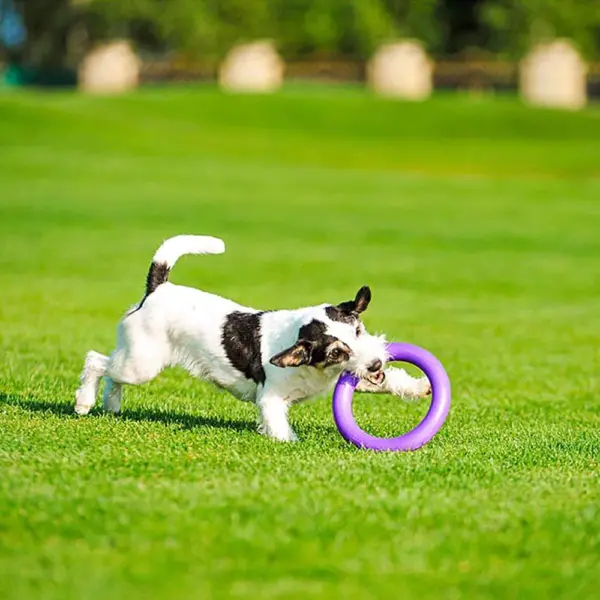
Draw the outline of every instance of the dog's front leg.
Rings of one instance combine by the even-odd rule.
[[[404,369],[393,367],[387,367],[385,370],[386,377],[382,384],[378,385],[371,382],[364,378],[360,380],[356,389],[358,392],[379,393],[387,393],[410,399],[416,399],[425,397],[431,394],[431,386],[427,377],[414,378],[407,373]]]
[[[267,436],[280,441],[296,441],[297,437],[290,425],[288,419],[288,414],[289,404],[278,394],[273,390],[266,388],[259,393],[256,404],[259,410],[259,418],[258,431]]]

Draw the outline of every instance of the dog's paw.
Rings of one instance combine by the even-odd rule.
[[[432,392],[431,384],[427,377],[421,377],[413,380],[409,386],[403,387],[400,395],[406,400],[419,400],[430,396]]]
[[[76,404],[74,408],[74,411],[77,415],[82,416],[89,414],[89,413],[93,407],[93,405]]]
[[[259,433],[273,440],[281,442],[297,442],[298,438],[294,431],[291,429],[284,431],[279,431],[272,428],[265,427],[264,425],[259,425],[258,430]]]
[[[298,442],[298,438],[296,434],[292,431],[288,434],[267,434],[270,439],[280,442],[293,443]]]
[[[77,390],[75,397],[75,403],[74,410],[76,414],[82,416],[86,415],[90,412],[94,405],[94,399],[92,395],[92,397],[83,390]]]
[[[432,394],[432,389],[430,381],[427,377],[423,377],[418,379],[417,386],[417,398],[424,398]]]

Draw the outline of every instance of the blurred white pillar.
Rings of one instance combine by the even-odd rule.
[[[283,83],[284,73],[284,63],[273,45],[267,41],[258,41],[251,43],[237,46],[230,50],[220,67],[219,78],[220,87],[231,92],[254,93],[270,93],[279,89]]]
[[[368,84],[378,95],[413,100],[423,100],[430,96],[432,89],[432,80],[433,64],[420,43],[412,40],[407,40],[400,42],[384,45],[376,52],[367,66],[367,76]]]
[[[586,105],[587,101],[587,66],[574,46],[567,40],[556,40],[550,43],[535,46],[520,64],[520,92],[524,101],[532,105],[577,110]]]
[[[125,92],[136,88],[139,83],[140,61],[129,42],[124,41],[114,41],[97,47],[87,54],[78,69],[78,82],[80,90],[89,94],[112,94]]]

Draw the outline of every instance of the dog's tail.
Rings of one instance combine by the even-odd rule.
[[[225,243],[220,239],[208,236],[190,235],[179,235],[166,240],[161,245],[156,252],[148,272],[146,280],[146,284],[145,297],[146,297],[156,290],[158,286],[168,281],[170,271],[180,257],[187,254],[222,254],[225,250]]]

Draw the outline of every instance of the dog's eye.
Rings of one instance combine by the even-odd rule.
[[[342,355],[342,350],[338,348],[335,348],[331,350],[329,354],[330,358],[334,359],[335,360],[339,359]]]
[[[361,329],[360,325],[357,325],[355,332],[357,337],[360,336],[361,332],[362,332]]]

